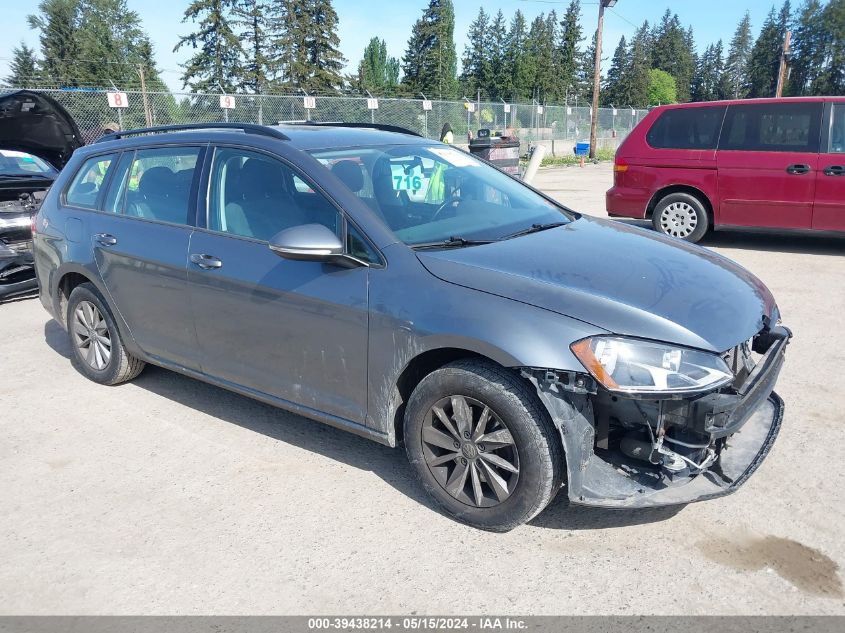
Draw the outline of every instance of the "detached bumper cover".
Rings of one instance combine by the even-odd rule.
[[[716,393],[690,400],[672,401],[669,415],[681,417],[698,432],[724,443],[715,462],[698,474],[668,479],[644,462],[624,458],[609,461],[596,454],[596,427],[593,395],[568,391],[558,382],[544,382],[532,377],[541,399],[546,405],[561,433],[567,461],[567,493],[572,504],[612,508],[638,508],[685,504],[729,494],[743,484],[756,470],[769,452],[778,434],[783,420],[784,404],[773,388],[783,364],[791,333],[787,328],[775,327],[760,342],[767,347],[763,357],[741,385],[731,393]]]
[[[612,465],[594,458],[583,477],[580,493],[573,495],[570,488],[570,501],[575,504],[613,508],[638,508],[685,504],[714,498],[732,493],[744,483],[757,469],[770,451],[781,427],[784,410],[783,400],[773,391],[750,415],[740,431],[731,436],[716,462],[705,472],[682,482],[673,482],[660,489],[655,489],[644,481],[621,474]]]

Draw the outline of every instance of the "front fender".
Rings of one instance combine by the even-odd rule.
[[[370,320],[369,324],[368,399],[369,425],[393,438],[397,384],[405,369],[422,354],[436,350],[464,351],[488,358],[506,367],[537,367],[580,372],[584,369],[568,347],[575,340],[607,332],[590,324],[521,302],[446,282],[429,273],[405,245],[397,245],[384,250],[390,260],[385,269],[373,269],[370,279]]]

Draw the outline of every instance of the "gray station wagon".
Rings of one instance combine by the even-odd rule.
[[[135,378],[150,362],[404,450],[421,482],[446,513],[473,526],[503,532],[531,519],[564,487],[571,504],[619,508],[681,504],[731,493],[755,471],[773,444],[783,417],[783,402],[773,391],[789,338],[771,294],[758,279],[726,258],[673,238],[578,214],[464,151],[384,126],[198,124],[118,132],[76,151],[47,196],[35,220],[34,251],[42,304],[69,332],[74,367],[97,383],[115,384]]]

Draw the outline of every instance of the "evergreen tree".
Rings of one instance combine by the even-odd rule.
[[[531,61],[526,51],[527,41],[527,26],[525,18],[521,11],[517,10],[514,15],[506,38],[505,49],[505,60],[510,89],[506,96],[513,100],[522,100],[530,98],[533,72]]]
[[[606,105],[612,104],[617,106],[629,104],[630,100],[624,82],[624,77],[627,71],[628,65],[628,48],[625,36],[622,35],[613,55],[604,86],[602,90],[602,103]]]
[[[823,10],[820,0],[805,0],[798,12],[791,47],[793,54],[791,65],[789,88],[789,93],[793,95],[806,95],[815,93],[817,81],[823,70],[825,61],[825,34]]]
[[[709,45],[698,60],[692,86],[691,100],[696,101],[710,101],[720,99],[720,80],[722,73],[722,41],[720,40],[714,45]]]
[[[555,100],[559,91],[556,73],[555,59],[553,55],[557,25],[557,16],[553,13],[548,17],[541,13],[532,22],[526,40],[526,47],[531,75],[530,91],[530,97],[541,103]]]
[[[31,29],[40,31],[40,44],[44,79],[59,86],[78,86],[76,68],[79,52],[77,36],[80,0],[41,0],[38,6],[38,13],[28,16],[27,20]]]
[[[596,35],[594,34],[588,47],[579,56],[579,64],[576,76],[576,81],[580,93],[586,101],[591,101],[593,96],[596,49],[597,44]]]
[[[577,84],[577,75],[580,61],[578,48],[583,36],[583,32],[580,23],[580,17],[581,11],[580,0],[571,0],[560,23],[560,42],[558,46],[559,63],[558,78],[562,94],[557,95],[565,97],[571,86],[575,88]]]
[[[309,31],[307,22],[308,14],[306,3],[301,0],[279,0],[271,7],[270,30],[270,56],[276,68],[277,84],[288,90],[294,90],[302,87],[303,78],[308,76],[308,45]]]
[[[359,90],[364,91],[377,91],[383,93],[389,89],[393,89],[398,84],[399,64],[397,59],[388,56],[386,44],[383,39],[373,37],[365,49],[359,69]]]
[[[134,11],[129,10],[125,0],[81,0],[79,6],[79,19],[76,34],[80,59],[75,68],[76,75],[84,85],[107,87],[116,86],[137,86],[139,81],[138,65],[152,63],[152,46],[142,28],[139,15]],[[160,80],[154,67],[145,68],[145,77],[154,82]]]
[[[415,93],[421,92],[431,97],[446,98],[457,96],[457,59],[454,40],[454,9],[452,0],[429,0],[429,5],[414,25],[403,60],[404,84]]]
[[[790,13],[789,0],[783,6],[780,16],[776,15],[773,7],[763,24],[761,31],[751,51],[748,68],[749,91],[748,97],[772,97],[775,93],[782,48],[782,44],[788,24]]]
[[[648,92],[649,80],[649,71],[651,67],[651,53],[652,41],[649,23],[645,21],[641,27],[636,31],[630,45],[629,56],[629,63],[623,77],[623,84],[625,92],[629,99],[629,104],[633,106],[645,106],[649,104]]]
[[[491,82],[491,68],[489,42],[489,17],[482,7],[479,11],[477,17],[470,25],[467,35],[468,40],[465,49],[462,61],[463,71],[461,78],[465,92],[474,95],[478,89],[486,91]]]
[[[271,78],[275,72],[271,58],[270,41],[270,26],[269,21],[271,17],[269,3],[265,0],[236,0],[233,9],[233,25],[240,28],[239,36],[241,40],[244,56],[242,63],[243,76],[241,82],[241,87],[247,91],[259,94],[266,90]]]
[[[655,29],[653,36],[652,67],[663,70],[670,74],[675,80],[677,88],[677,101],[682,102],[688,101],[690,96],[690,87],[695,66],[694,53],[694,47],[691,31],[686,31],[682,28],[678,16],[667,9],[662,18],[660,23]]]
[[[752,46],[751,37],[751,30],[750,15],[747,11],[739,24],[729,46],[722,81],[722,93],[728,98],[743,98],[747,95],[749,87],[748,80],[748,68]]]
[[[815,94],[845,95],[845,0],[830,0],[829,4],[824,8],[822,16],[824,49],[826,63],[822,72],[814,84],[813,89]]]
[[[507,27],[503,12],[499,9],[488,30],[488,49],[490,53],[490,79],[486,91],[491,99],[497,99],[502,98],[511,93],[511,86],[506,57]]]
[[[10,74],[5,78],[5,82],[9,87],[21,88],[36,87],[40,79],[37,60],[33,49],[29,47],[22,41],[19,46],[13,49],[13,58],[10,64]]]
[[[240,65],[242,51],[241,42],[233,30],[230,20],[230,12],[233,6],[234,0],[193,0],[184,13],[183,22],[191,21],[197,23],[198,31],[182,37],[174,48],[174,52],[189,44],[196,53],[183,66],[185,70],[182,77],[183,86],[190,86],[194,92],[234,92],[240,83],[242,72]]]
[[[299,26],[304,30],[310,30],[310,35],[307,40],[307,53],[308,71],[306,76],[300,78],[298,83],[309,91],[324,92],[337,90],[344,84],[341,72],[346,61],[339,49],[339,38],[337,34],[338,16],[330,0],[306,0],[305,22]]]

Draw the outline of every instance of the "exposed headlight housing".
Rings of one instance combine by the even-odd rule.
[[[668,344],[614,336],[597,336],[577,341],[571,345],[571,350],[592,376],[608,390],[621,393],[663,396],[680,395],[713,390],[733,381],[734,377],[724,360],[715,354]]]

